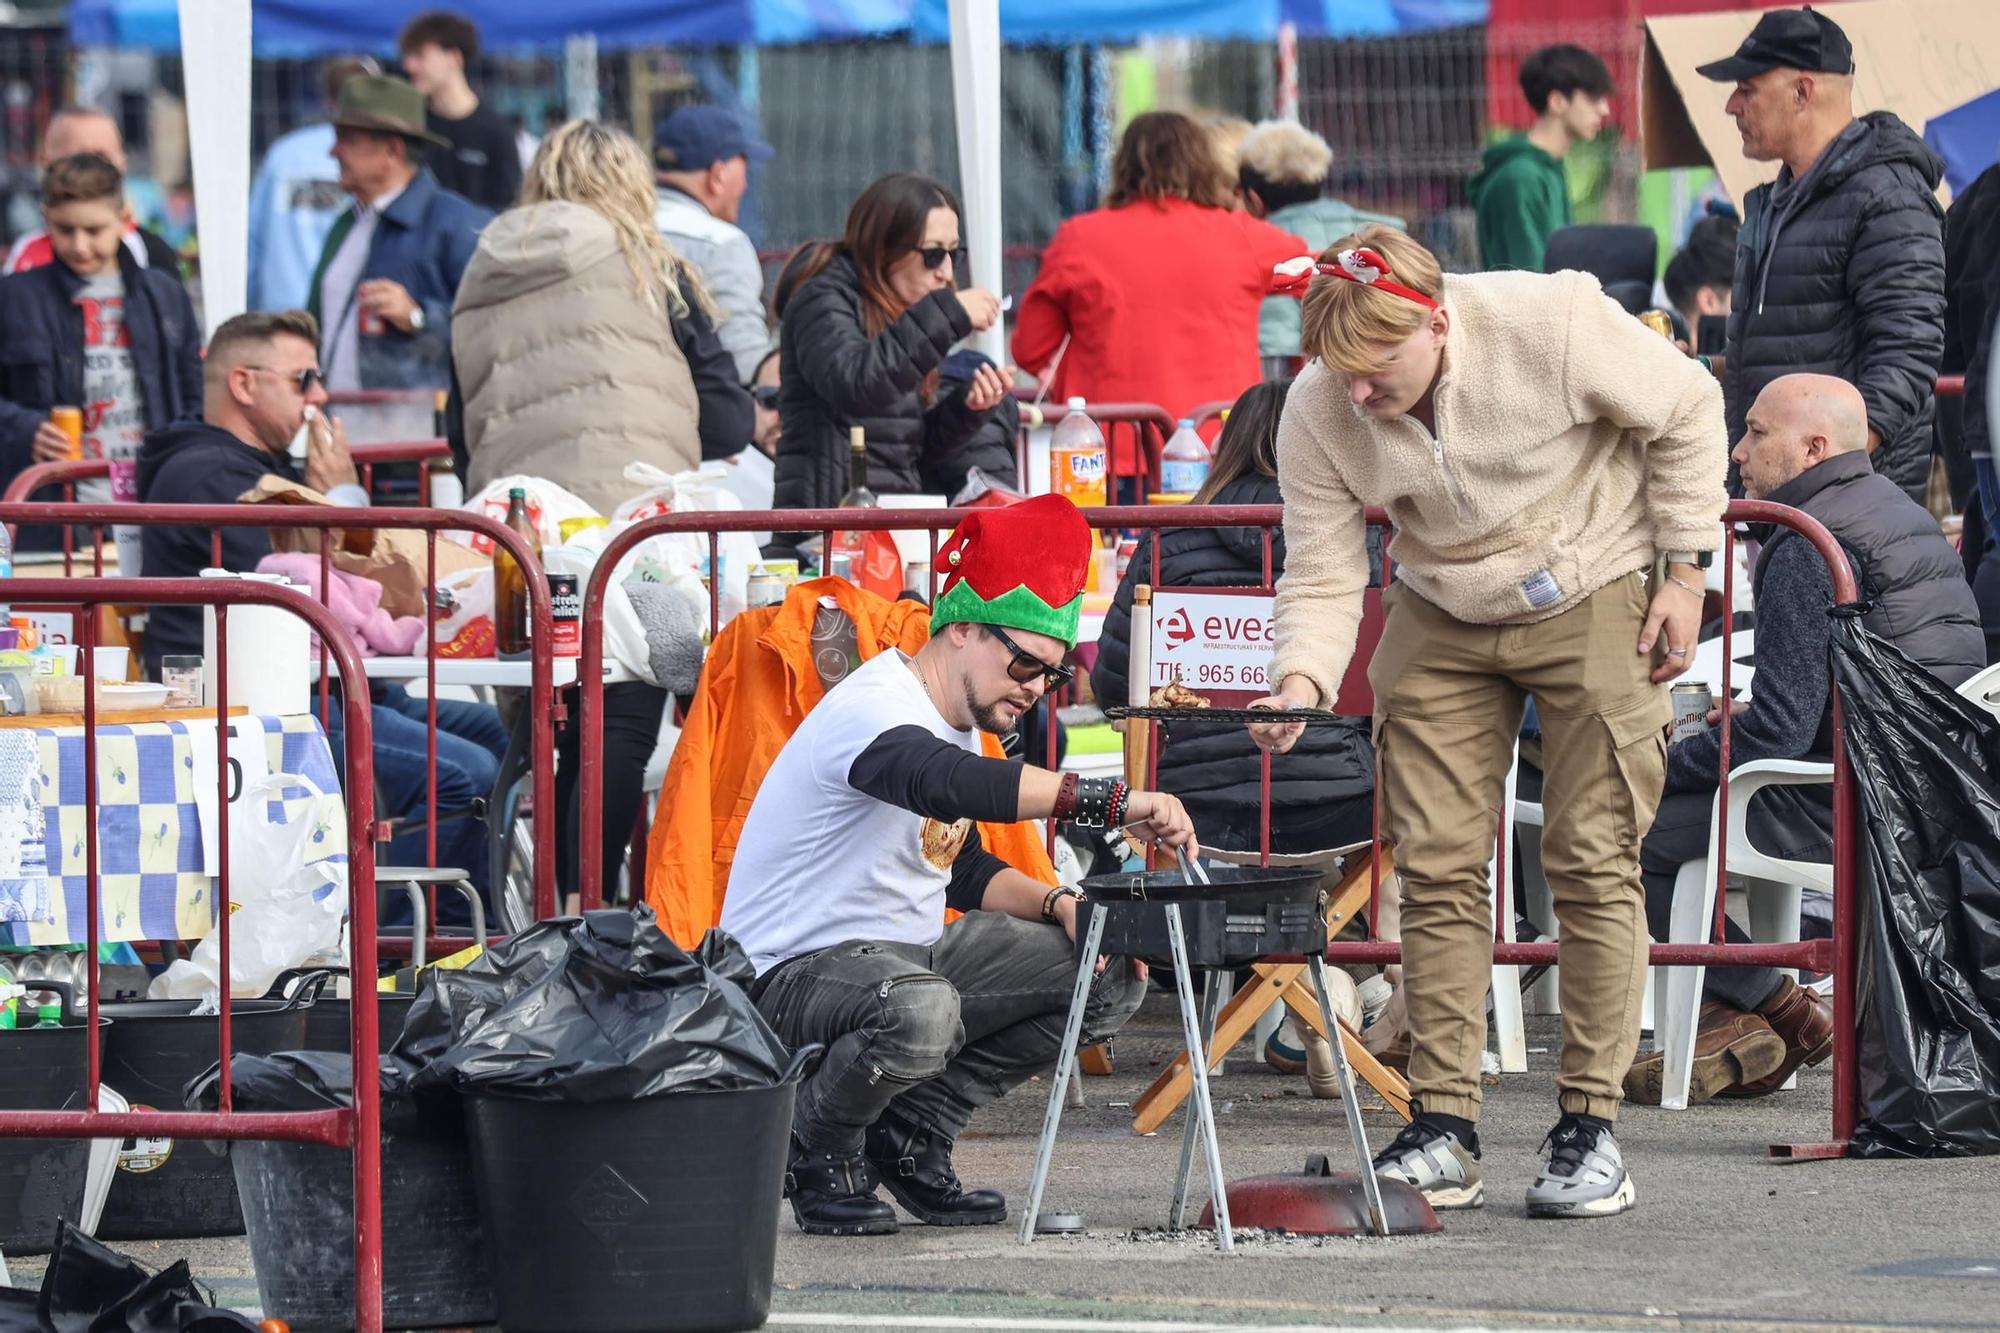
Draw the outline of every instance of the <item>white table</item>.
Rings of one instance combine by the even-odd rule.
[[[504,660],[496,658],[440,658],[436,660],[436,682],[441,686],[453,686],[527,689],[532,685],[531,664],[528,660]],[[425,681],[431,660],[421,655],[368,657],[361,660],[366,676],[372,680]],[[557,689],[577,682],[579,658],[559,656],[552,659],[552,683]],[[603,667],[606,683],[631,678],[608,660]],[[313,653],[311,661],[312,678],[317,680],[319,673],[318,653]]]

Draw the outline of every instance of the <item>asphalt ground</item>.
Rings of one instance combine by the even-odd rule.
[[[1530,1019],[1531,1071],[1489,1082],[1481,1131],[1488,1206],[1446,1215],[1439,1235],[1356,1239],[1240,1235],[1234,1255],[1217,1253],[1211,1232],[1163,1233],[1180,1137],[1179,1117],[1150,1138],[1131,1135],[1129,1103],[1178,1047],[1178,1019],[1169,997],[1156,994],[1116,1042],[1117,1072],[1085,1081],[1086,1108],[1066,1113],[1047,1203],[1087,1215],[1087,1233],[1018,1245],[1013,1225],[955,1230],[910,1225],[891,1238],[804,1237],[784,1213],[780,1225],[772,1326],[1178,1333],[1205,1328],[1966,1329],[2000,1328],[2000,1159],[1770,1163],[1767,1144],[1824,1139],[1831,1121],[1828,1067],[1803,1072],[1797,1091],[1681,1112],[1627,1107],[1618,1136],[1637,1183],[1638,1207],[1617,1218],[1582,1221],[1529,1219],[1521,1202],[1555,1112],[1553,1074],[1554,1019]],[[1339,1104],[1309,1099],[1302,1078],[1281,1076],[1246,1058],[1246,1044],[1215,1086],[1226,1176],[1300,1171],[1309,1152],[1325,1151],[1338,1169],[1354,1162]],[[980,1115],[957,1149],[961,1177],[1024,1202],[1048,1086],[1037,1080]],[[241,1240],[125,1243],[119,1247],[154,1268],[185,1256],[225,1304],[254,1313],[258,1302],[246,1243]],[[1378,1146],[1400,1123],[1364,1091],[1364,1124]],[[40,1259],[16,1258],[15,1281],[38,1282]]]

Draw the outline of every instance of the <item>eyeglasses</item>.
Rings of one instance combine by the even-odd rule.
[[[754,403],[758,407],[768,411],[776,411],[779,407],[780,389],[776,386],[754,386],[749,391]]]
[[[301,396],[309,395],[324,382],[321,371],[315,367],[307,367],[294,372],[279,371],[274,368],[247,364],[244,369],[278,375],[293,382]]]
[[[964,267],[968,252],[966,247],[920,246],[916,251],[927,270],[937,270],[948,258],[954,262],[955,267]]]
[[[1060,689],[1070,684],[1074,676],[1074,669],[1066,665],[1050,665],[1021,648],[1003,631],[991,625],[982,625],[983,629],[1011,652],[1012,658],[1007,668],[1008,676],[1018,683],[1029,684],[1040,678],[1049,690]]]

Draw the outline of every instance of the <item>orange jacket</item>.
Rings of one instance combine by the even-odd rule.
[[[892,646],[914,655],[928,639],[929,608],[910,600],[889,601],[834,577],[795,584],[781,606],[751,609],[730,620],[710,647],[695,698],[670,761],[649,839],[645,891],[663,929],[679,944],[691,948],[719,919],[737,842],[758,787],[780,750],[824,692],[810,656],[810,630],[819,597],[833,596],[855,623],[858,651],[863,661]],[[1051,886],[1057,880],[1037,823],[980,824],[983,845],[1011,866]],[[983,737],[989,754],[1001,756],[997,738]]]

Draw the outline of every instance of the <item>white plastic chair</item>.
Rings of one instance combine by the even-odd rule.
[[[1960,685],[1957,692],[1997,718],[2000,718],[2000,662],[1988,666]]]
[[[1732,770],[1729,786],[1726,862],[1731,883],[1740,883],[1746,895],[1752,938],[1763,943],[1796,941],[1799,937],[1801,888],[1810,887],[1831,893],[1834,873],[1830,864],[1773,857],[1754,846],[1747,835],[1750,801],[1760,791],[1770,786],[1831,784],[1834,769],[1830,763],[1789,760],[1759,760]],[[1666,1054],[1661,1104],[1664,1109],[1685,1109],[1706,967],[1667,967],[1656,980],[1658,1025],[1655,1046]],[[1715,912],[1717,827],[1713,812],[1707,856],[1682,864],[1674,889],[1669,936],[1674,943],[1702,943],[1710,939]]]

